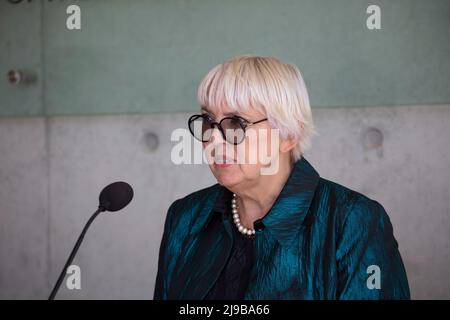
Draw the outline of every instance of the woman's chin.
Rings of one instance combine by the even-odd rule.
[[[224,170],[214,170],[214,175],[219,184],[220,184],[225,187],[229,187],[234,185],[240,181],[237,180],[239,180],[235,173],[231,172],[231,169],[229,172]]]

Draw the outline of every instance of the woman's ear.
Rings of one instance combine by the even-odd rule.
[[[281,153],[285,153],[289,152],[295,148],[298,143],[298,140],[294,138],[288,138],[286,139],[282,139],[280,145],[280,151]]]

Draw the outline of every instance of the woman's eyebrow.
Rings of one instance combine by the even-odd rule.
[[[207,112],[208,113],[212,113],[206,108],[208,107],[202,106],[201,107],[201,111]]]
[[[237,116],[240,114],[236,112],[227,112],[229,113],[224,113],[225,116]]]
[[[243,114],[242,114],[238,112],[227,112],[222,114],[227,117],[232,116],[239,116],[244,117],[247,115]],[[206,106],[201,106],[201,110],[210,114],[214,115],[214,113],[209,110]]]

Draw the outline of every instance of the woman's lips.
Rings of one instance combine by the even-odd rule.
[[[232,166],[235,162],[234,160],[228,159],[215,159],[214,162],[214,166],[218,168],[226,168]]]
[[[218,168],[225,168],[229,167],[233,165],[233,163],[228,163],[220,164],[214,163],[214,166]]]

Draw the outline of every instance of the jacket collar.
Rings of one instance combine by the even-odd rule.
[[[221,185],[217,184],[200,193],[205,201],[198,201],[204,204],[199,218],[190,231],[196,234],[200,232],[198,246],[188,264],[184,259],[179,260],[180,266],[175,267],[182,269],[173,278],[168,295],[169,299],[203,299],[209,290],[217,280],[231,252],[233,244],[233,223],[227,214],[232,213],[229,206],[232,195],[230,191]],[[319,180],[319,176],[312,166],[303,158],[296,162],[288,179],[270,211],[261,220],[271,235],[282,245],[292,244],[292,240],[296,239],[311,203]],[[220,217],[222,218],[222,225],[209,222]],[[206,229],[201,232],[202,227]]]
[[[267,229],[282,245],[289,244],[297,235],[307,214],[319,181],[319,175],[309,162],[303,157],[295,163],[291,173],[274,204],[268,213],[260,220]],[[220,190],[213,207],[210,218],[214,215],[222,215],[223,218],[229,212],[228,207],[230,204],[232,192],[220,185]]]
[[[288,179],[274,204],[271,209],[262,220],[263,224],[281,244],[288,244],[296,237],[305,219],[312,201],[317,186],[319,181],[319,175],[303,156],[301,159],[296,162],[292,171]]]

